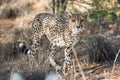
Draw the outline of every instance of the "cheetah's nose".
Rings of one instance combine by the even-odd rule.
[[[78,28],[80,28],[80,26],[75,26]]]

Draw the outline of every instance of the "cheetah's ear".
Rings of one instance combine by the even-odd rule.
[[[68,17],[69,19],[72,18],[73,14],[72,13],[68,13]]]
[[[85,14],[82,14],[81,20],[86,21],[87,21],[88,15],[88,13],[83,13]]]

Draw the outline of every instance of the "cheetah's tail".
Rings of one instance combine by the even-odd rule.
[[[29,49],[26,47],[24,43],[19,43],[19,47],[22,53],[27,54],[29,53]]]

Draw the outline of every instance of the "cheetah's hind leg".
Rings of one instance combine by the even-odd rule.
[[[29,49],[22,43],[19,44],[19,46],[21,50],[21,52],[28,55],[28,57],[30,68],[32,71],[34,69],[36,64],[38,65],[38,61],[37,63],[38,59],[37,61],[38,57],[38,55],[39,51],[38,53],[39,47],[40,44],[39,44],[41,36],[40,37],[39,33],[34,33],[33,38],[33,43],[31,47],[31,49]]]

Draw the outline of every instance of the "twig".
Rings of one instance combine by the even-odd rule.
[[[79,62],[77,57],[77,53],[73,45],[72,48],[72,49],[75,56],[75,59],[79,67],[79,71],[81,72],[83,79],[84,80],[86,80],[85,76],[83,72],[82,67]]]
[[[115,66],[116,61],[120,52],[120,49],[119,49],[114,61],[112,70],[112,74],[114,72]]]

